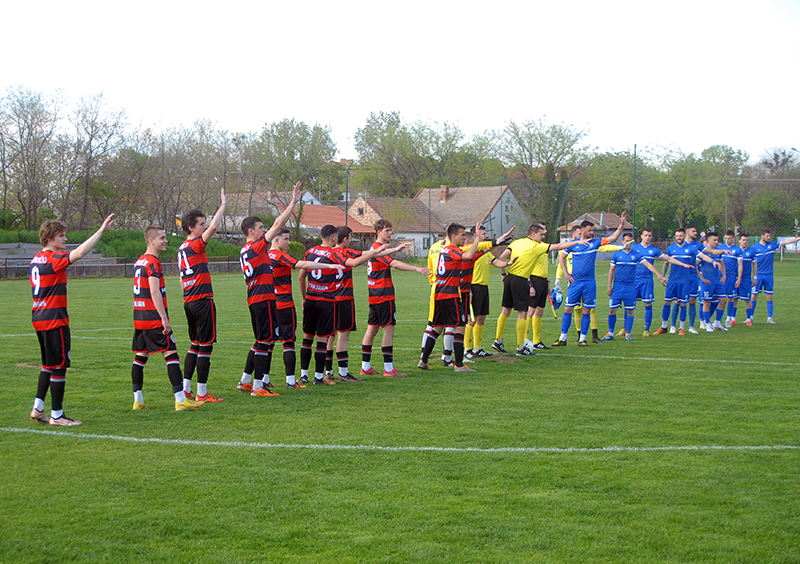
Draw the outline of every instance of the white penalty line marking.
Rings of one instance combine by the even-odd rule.
[[[89,440],[106,440],[124,442],[186,446],[200,446],[263,449],[279,449],[341,451],[423,452],[450,453],[479,453],[483,454],[506,453],[531,454],[610,453],[664,452],[740,451],[791,451],[800,450],[800,445],[698,445],[647,447],[627,447],[619,446],[597,447],[500,447],[496,448],[462,447],[387,446],[371,445],[342,445],[255,443],[239,441],[211,441],[132,437],[8,427],[0,427],[0,431],[10,433],[23,433],[75,438]]]

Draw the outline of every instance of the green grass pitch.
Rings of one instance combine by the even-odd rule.
[[[0,389],[0,563],[119,562],[421,562],[800,562],[800,388],[798,384],[800,319],[800,263],[776,264],[776,325],[766,326],[765,299],[759,301],[754,327],[736,326],[727,333],[641,338],[644,312],[639,304],[632,342],[619,341],[578,349],[570,332],[570,346],[522,359],[511,356],[477,361],[477,373],[456,375],[436,362],[427,374],[415,368],[427,313],[429,289],[423,275],[394,271],[399,307],[394,359],[407,378],[368,377],[364,382],[286,391],[280,354],[273,360],[271,376],[281,397],[256,399],[235,390],[252,337],[241,275],[214,275],[219,339],[213,353],[209,390],[227,401],[190,412],[176,412],[162,357],[152,357],[145,370],[145,398],[151,409],[131,411],[131,281],[127,279],[69,279],[73,367],[68,373],[65,413],[84,422],[83,427],[56,430],[28,421],[36,385],[40,352],[30,322],[30,287],[26,280],[0,282],[2,379]],[[367,314],[365,272],[356,271],[358,330],[351,338],[350,365],[357,371]],[[169,304],[182,361],[188,342],[177,278],[167,278]],[[497,271],[490,286],[493,309],[484,332],[484,348],[493,340],[501,292]],[[607,263],[597,263],[600,333],[605,333]],[[547,310],[542,331],[547,345],[557,338],[561,326]],[[506,343],[514,343],[512,318],[506,327]]]

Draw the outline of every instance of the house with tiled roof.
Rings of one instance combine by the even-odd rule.
[[[497,237],[516,225],[518,231],[526,232],[528,221],[517,199],[508,186],[454,187],[443,185],[438,188],[421,188],[414,198],[419,202],[445,225],[459,223],[469,228],[480,222],[486,229],[488,238]]]
[[[353,238],[360,239],[370,239],[374,237],[375,233],[374,229],[370,226],[357,221],[350,217],[341,209],[337,206],[317,205],[303,205],[300,212],[299,226],[302,232],[314,237],[319,236],[322,227],[326,225],[342,226],[346,225],[353,230]],[[286,209],[284,204],[275,204],[279,213]],[[287,226],[295,226],[295,218],[291,217],[287,222]]]
[[[622,221],[620,216],[612,212],[601,211],[585,213],[571,221],[565,225],[559,226],[558,231],[562,240],[566,240],[572,227],[580,224],[586,220],[591,221],[595,226],[595,237],[605,237],[614,233]],[[627,233],[633,234],[633,225],[625,220],[623,227],[623,234]]]
[[[442,221],[420,202],[412,198],[368,197],[359,196],[349,207],[348,214],[351,218],[368,225],[373,225],[380,219],[385,219],[391,222],[397,243],[414,242],[413,256],[425,257],[432,241],[435,242],[443,232]]]

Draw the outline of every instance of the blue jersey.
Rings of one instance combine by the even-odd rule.
[[[632,249],[631,252],[617,251],[613,254],[610,264],[615,267],[614,287],[622,286],[631,287],[635,286],[636,279],[636,275],[639,263],[645,260],[637,254]],[[647,272],[652,276],[652,272],[648,270]]]
[[[706,255],[713,261],[710,263],[700,258],[696,259],[698,272],[702,274],[704,278],[713,284],[721,282],[722,271],[719,268],[723,265],[719,264],[722,259],[718,258],[722,255]]]
[[[778,242],[774,241],[770,241],[765,245],[757,242],[752,248],[753,256],[753,260],[756,264],[757,276],[773,276],[773,265],[774,253],[779,250],[780,246]]]
[[[663,255],[663,252],[658,248],[652,245],[645,247],[640,243],[633,246],[631,252],[637,254],[640,259],[644,259],[652,265],[654,264],[655,260]],[[647,281],[652,280],[653,273],[640,262],[636,269],[636,281]]]
[[[741,257],[743,268],[742,279],[743,281],[752,279],[752,263],[754,256],[753,247],[749,247],[742,250]]]
[[[685,243],[681,245],[674,243],[668,247],[666,254],[679,261],[685,264],[691,265],[695,265],[697,257],[701,249],[694,245]],[[668,282],[689,283],[693,277],[696,277],[696,272],[692,275],[693,269],[671,265]]]
[[[742,250],[738,245],[730,246],[723,244],[719,244],[717,248],[719,250],[726,251],[730,251],[730,254],[721,255],[723,263],[725,267],[726,278],[728,279],[732,278],[735,280],[738,276],[738,268],[742,258]],[[744,268],[743,270],[743,276],[744,274]]]
[[[690,242],[686,240],[685,244],[691,248],[693,247],[696,251],[698,253],[702,252],[705,247],[705,245],[698,240],[694,240]],[[693,269],[684,269],[688,271],[688,276],[690,281],[697,282],[698,279],[697,270]]]
[[[605,240],[600,238],[593,238],[585,244],[579,244],[571,247],[570,251],[572,255],[572,270],[571,274],[575,281],[595,281],[595,266],[597,253],[597,249],[604,244]]]

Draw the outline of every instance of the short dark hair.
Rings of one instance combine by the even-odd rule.
[[[56,220],[50,220],[42,223],[39,232],[39,239],[42,246],[46,246],[48,242],[58,236],[66,233],[66,225]]]
[[[539,233],[542,229],[546,228],[544,224],[540,222],[534,222],[529,226],[528,231],[528,235],[530,235],[534,233]]]
[[[676,233],[681,232],[685,233],[686,229],[682,227],[678,227],[675,231]]]
[[[735,232],[734,231],[729,229],[725,232],[725,236],[735,236]]]
[[[181,222],[182,230],[188,235],[190,231],[196,224],[199,218],[205,218],[205,214],[201,210],[197,209],[193,209],[185,213],[182,217]]]
[[[740,233],[739,236],[740,240],[742,237],[750,239],[749,238],[749,235],[746,233]]]
[[[714,232],[707,232],[706,235],[706,239],[710,238],[711,237],[715,237],[719,238],[719,237],[718,233]]]
[[[688,231],[690,229],[697,229],[697,227],[696,226],[692,224],[689,224],[685,226],[684,231]]]
[[[573,225],[570,229],[570,235],[574,234],[575,232],[576,231],[581,229],[581,226],[579,225]]]
[[[457,223],[453,223],[448,226],[447,230],[447,234],[448,238],[450,238],[454,235],[459,233],[461,230],[465,230],[465,227],[462,225]]]
[[[648,228],[643,228],[641,233],[648,232],[652,234],[652,229]]]
[[[771,230],[768,228],[762,228],[760,231],[760,235],[763,236],[766,234],[771,234]]]
[[[388,227],[390,228],[393,227],[391,222],[385,219],[380,219],[374,224],[374,228],[376,232],[376,233]]]
[[[594,226],[594,224],[592,221],[588,220],[585,220],[581,222],[580,227],[582,229],[589,226]]]
[[[255,227],[259,222],[263,223],[259,217],[255,216],[249,216],[244,219],[241,224],[241,228],[243,233],[247,235],[250,229],[255,229]]]
[[[353,230],[347,226],[337,226],[337,245],[343,242],[345,238],[349,237]]]
[[[164,231],[163,227],[157,226],[149,226],[144,231],[146,242],[150,240],[155,238],[157,233],[160,231]]]
[[[337,230],[336,226],[328,224],[328,225],[323,226],[321,230],[320,235],[323,240],[331,239],[337,234]]]

